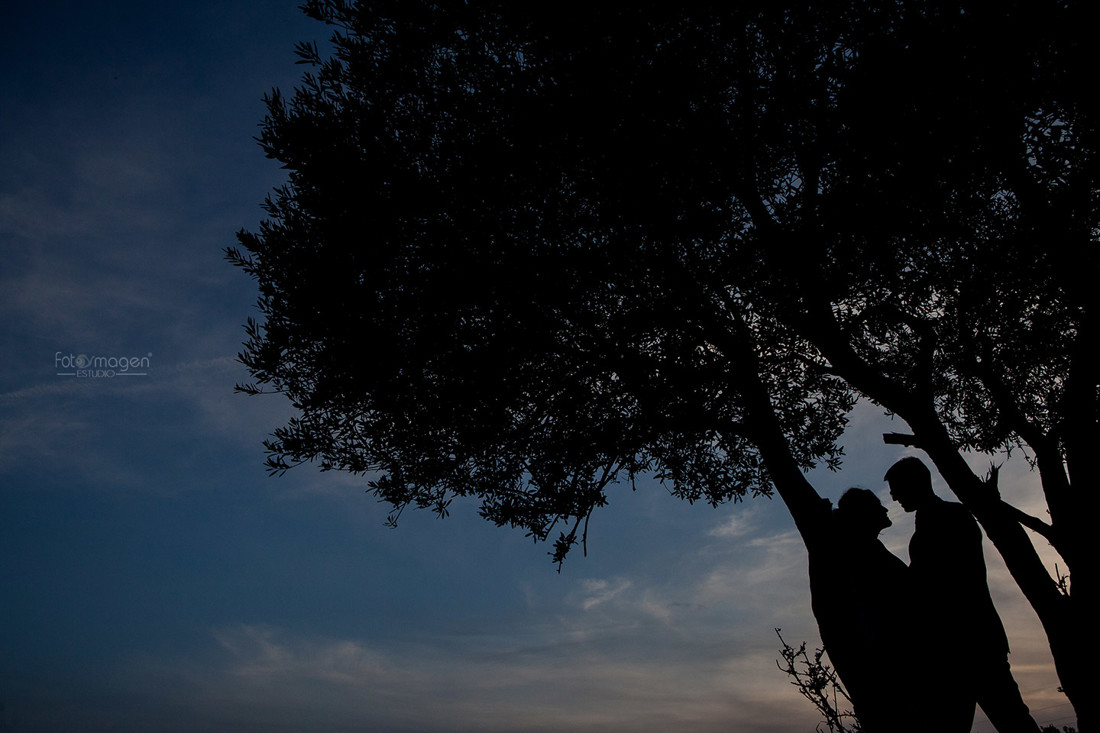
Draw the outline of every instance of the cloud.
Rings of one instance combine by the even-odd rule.
[[[708,536],[718,538],[729,539],[741,537],[756,531],[756,517],[754,512],[747,508],[737,513],[731,514],[724,522],[708,531]]]
[[[563,592],[559,575],[542,584],[526,576],[517,576],[517,587],[527,590],[528,604],[515,613],[485,618],[454,613],[440,626],[409,625],[374,636],[369,622],[353,633],[323,635],[309,622],[298,628],[254,622],[214,628],[209,645],[177,658],[132,659],[127,673],[130,699],[165,709],[190,705],[188,724],[163,730],[187,729],[257,731],[280,725],[303,731],[340,730],[533,733],[567,730],[588,733],[676,731],[706,733],[735,729],[772,732],[813,729],[818,717],[775,666],[779,644],[771,629],[782,625],[788,641],[817,641],[807,602],[804,551],[792,533],[759,531],[750,540],[716,543],[700,532],[694,549],[673,560],[677,571],[646,563],[624,566],[624,572],[570,580]],[[158,680],[157,689],[147,689],[145,680]],[[743,566],[762,561],[758,569]]]
[[[605,603],[617,596],[632,585],[631,581],[620,578],[612,580],[593,579],[582,581],[582,586],[585,597],[581,603],[582,608],[587,611],[594,607]]]
[[[231,655],[226,670],[228,674],[266,684],[287,678],[327,684],[360,686],[367,685],[374,689],[395,678],[384,655],[369,649],[359,642],[348,640],[323,640],[287,639],[285,634],[272,627],[244,625],[235,628],[215,630],[213,635],[218,644]]]
[[[636,638],[627,646],[572,645],[567,654],[555,654],[553,645],[518,645],[514,642],[558,635],[562,628],[484,635],[465,641],[371,644],[361,640],[306,636],[270,626],[241,625],[213,632],[219,652],[205,666],[186,669],[184,688],[195,702],[192,720],[207,724],[232,718],[243,732],[280,724],[305,731],[362,728],[378,731],[576,731],[590,733],[628,730],[640,733],[674,730],[690,733],[710,733],[734,728],[766,732],[811,729],[816,719],[808,705],[803,706],[775,666],[771,647],[749,649],[730,643],[719,653],[703,654],[703,647],[694,641],[682,654],[644,653],[645,639]],[[132,669],[131,684],[144,674],[139,664]],[[182,674],[162,669],[151,678]]]
[[[227,480],[239,466],[248,466],[247,480],[265,482],[263,440],[292,414],[292,408],[282,396],[252,398],[232,392],[240,367],[228,356],[166,365],[154,355],[146,376],[93,379],[51,376],[49,380],[0,394],[0,473],[25,478],[7,483],[8,490],[38,490],[44,487],[80,484],[85,492],[108,493],[117,496],[139,494],[166,496],[201,489]],[[306,469],[285,480],[263,484],[273,498],[310,493],[337,493],[336,485],[346,489],[352,477],[318,473]],[[361,491],[350,491],[347,496],[361,501]]]
[[[792,619],[810,620],[806,549],[799,536],[794,531],[782,531],[769,534],[759,534],[727,549],[728,555],[725,561],[714,566],[699,584],[694,594],[695,602],[706,607],[730,609],[740,614],[748,614],[767,619],[772,626],[786,625]]]

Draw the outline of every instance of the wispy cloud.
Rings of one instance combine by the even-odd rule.
[[[741,537],[756,531],[757,527],[756,513],[751,508],[745,508],[736,513],[732,513],[725,521],[708,531],[708,536],[726,539]]]
[[[621,578],[611,580],[599,579],[590,579],[582,582],[582,590],[584,597],[581,603],[582,608],[587,611],[598,605],[604,604],[613,599],[632,586],[631,581]]]
[[[163,364],[154,356],[145,376],[85,379],[52,375],[49,380],[0,394],[0,436],[0,470],[48,465],[54,470],[68,468],[88,477],[89,485],[138,486],[148,479],[132,471],[134,442],[140,436],[146,444],[154,431],[169,431],[176,437],[161,448],[167,450],[185,438],[213,446],[226,442],[254,450],[258,473],[263,454],[261,440],[293,412],[284,397],[250,399],[233,393],[233,385],[242,369],[229,357]]]
[[[646,640],[637,638],[624,647],[574,646],[566,657],[514,648],[514,637],[479,637],[474,645],[388,644],[382,647],[358,640],[301,636],[275,627],[243,625],[217,630],[213,635],[221,651],[207,667],[191,667],[186,673],[197,719],[218,719],[233,709],[241,731],[263,730],[265,726],[296,720],[296,729],[315,730],[359,726],[378,731],[580,731],[590,733],[628,730],[643,733],[672,730],[703,733],[740,729],[767,732],[813,729],[814,715],[782,681],[770,649],[751,649],[728,643],[723,653],[706,653],[697,642],[677,657],[662,653],[645,657]]]

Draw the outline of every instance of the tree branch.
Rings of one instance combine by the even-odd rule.
[[[1052,526],[1006,502],[1002,502],[1004,510],[1008,513],[1009,516],[1025,527],[1041,535],[1053,544],[1055,543],[1055,532]]]
[[[889,445],[900,445],[908,447],[913,447],[920,448],[921,445],[920,440],[917,436],[911,434],[891,432],[883,434],[883,443]]]

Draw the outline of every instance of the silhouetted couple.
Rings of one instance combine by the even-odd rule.
[[[813,608],[826,650],[850,696],[864,733],[970,733],[977,703],[1000,733],[1039,733],[1009,669],[1007,636],[988,592],[981,531],[968,510],[960,504],[944,501],[933,492],[930,472],[919,459],[911,457],[898,462],[886,473],[891,495],[908,512],[916,512],[908,567],[877,539],[880,532],[891,525],[887,512],[873,492],[863,489],[847,489],[830,516],[822,544],[810,554],[810,577]]]

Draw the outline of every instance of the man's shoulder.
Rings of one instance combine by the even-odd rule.
[[[919,524],[925,527],[935,527],[940,530],[950,530],[965,531],[977,527],[977,522],[967,508],[960,503],[942,500],[937,497],[936,501],[918,511],[916,519]]]
[[[937,502],[940,510],[949,516],[958,517],[972,518],[968,509],[962,504],[958,502],[948,501],[941,499]]]

